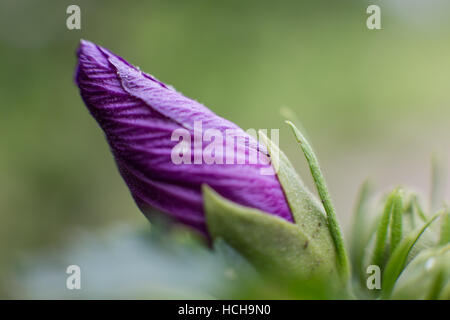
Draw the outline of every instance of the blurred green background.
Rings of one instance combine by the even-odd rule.
[[[44,1],[2,0],[0,4],[0,147],[0,297],[15,297],[18,284],[10,279],[22,257],[66,247],[78,230],[96,232],[117,223],[146,228],[148,223],[135,205],[118,173],[102,133],[87,111],[73,82],[76,48],[81,37],[104,46],[187,95],[205,104],[215,112],[245,128],[280,128],[280,145],[299,169],[307,184],[312,186],[302,155],[279,113],[281,107],[289,107],[297,113],[320,158],[340,219],[346,228],[358,187],[366,177],[371,177],[380,189],[404,183],[428,196],[431,154],[435,151],[445,164],[450,154],[450,7],[448,1],[236,1]],[[369,4],[379,4],[382,11],[382,30],[367,30],[366,25],[366,9]],[[67,30],[66,25],[66,7],[74,2],[81,7],[81,30]]]

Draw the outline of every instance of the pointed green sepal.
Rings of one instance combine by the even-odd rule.
[[[305,233],[297,224],[291,223],[281,218],[261,211],[236,204],[222,197],[208,186],[203,185],[204,206],[208,230],[213,240],[220,238],[237,251],[261,271],[282,275],[288,275],[292,277],[307,278],[318,276],[335,276],[334,249],[329,246],[323,247],[322,243]]]
[[[441,225],[440,236],[439,242],[441,245],[450,244],[450,212],[448,208],[446,208],[446,209],[442,215],[441,221]]]
[[[403,214],[404,212],[403,204],[404,192],[400,189],[399,189],[394,199],[392,210],[392,216],[390,230],[391,231],[390,238],[390,251],[393,252],[398,245],[402,239]]]
[[[389,298],[396,282],[406,265],[408,256],[411,250],[425,230],[430,226],[432,222],[438,218],[440,214],[439,213],[434,216],[425,224],[417,229],[412,231],[399,243],[397,247],[392,253],[387,263],[383,273],[382,286],[382,298]]]
[[[402,273],[395,285],[391,298],[394,299],[413,299],[417,300],[428,299],[435,299],[450,300],[450,244],[429,248],[424,250],[411,261]]]
[[[359,189],[358,198],[355,208],[351,236],[351,251],[350,249],[352,264],[352,268],[360,280],[361,282],[365,281],[366,273],[362,266],[364,259],[365,249],[370,239],[371,232],[368,222],[369,218],[367,213],[369,200],[372,194],[372,187],[368,179],[366,180]]]
[[[322,206],[315,196],[309,191],[285,154],[280,150],[278,146],[269,139],[260,131],[261,139],[268,149],[273,167],[274,167],[293,216],[296,225],[298,225],[302,232],[314,240],[319,246],[323,250],[323,254],[329,255],[335,251],[332,237],[328,228],[328,222]],[[336,261],[335,253],[331,258]]]
[[[343,235],[328,191],[323,174],[320,168],[318,160],[312,148],[307,140],[304,136],[292,122],[286,120],[286,122],[292,129],[297,141],[299,143],[307,161],[320,198],[326,213],[327,217],[329,231],[333,240],[336,252],[338,270],[340,275],[345,283],[350,277],[350,265],[349,260],[345,246]]]

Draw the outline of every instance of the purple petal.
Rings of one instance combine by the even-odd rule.
[[[267,156],[265,149],[236,125],[218,116],[201,104],[186,97],[107,50],[90,42],[82,40],[78,52],[78,63],[76,73],[76,80],[82,97],[89,110],[104,131],[121,173],[138,205],[145,214],[152,209],[156,209],[171,216],[180,222],[207,234],[203,209],[201,185],[207,184],[224,197],[239,204],[258,209],[293,222],[292,216],[283,192],[276,175],[261,175],[261,169],[271,170],[271,165],[262,163],[252,164],[247,161],[243,164],[174,164],[170,154],[179,141],[171,141],[172,132],[182,127],[194,135],[194,122],[201,121],[203,129],[216,129],[223,133],[227,130],[233,130],[238,135],[246,138],[245,142],[238,140],[235,148],[244,152],[236,152],[236,157],[244,157],[253,151],[261,157]]]

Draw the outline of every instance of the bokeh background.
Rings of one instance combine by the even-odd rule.
[[[106,47],[181,91],[210,107],[213,111],[245,128],[280,128],[280,145],[301,173],[306,183],[312,186],[303,157],[280,113],[281,107],[288,107],[296,112],[319,156],[341,221],[346,230],[359,185],[369,176],[380,191],[401,184],[421,192],[427,200],[430,190],[430,164],[433,153],[444,168],[450,155],[450,3],[446,1],[393,0],[387,1],[199,1],[48,1],[1,0],[0,9],[0,297],[54,297],[64,290],[65,269],[54,267],[65,263],[106,264],[91,272],[92,279],[104,278],[94,296],[103,298],[105,287],[131,286],[122,278],[124,270],[159,260],[166,266],[192,261],[179,270],[199,271],[198,263],[183,256],[176,244],[170,244],[174,260],[155,244],[155,249],[163,258],[143,248],[127,247],[106,231],[126,228],[149,229],[150,225],[136,207],[117,171],[102,133],[82,102],[73,81],[76,48],[81,37]],[[369,4],[379,4],[382,11],[382,30],[367,30],[366,25],[366,9]],[[77,3],[81,8],[81,30],[67,30],[66,25],[66,7]],[[99,244],[94,245],[85,238],[99,237],[106,232],[108,236]],[[183,271],[166,267],[166,281]],[[117,265],[128,258],[141,257],[137,262],[128,266]],[[449,190],[443,187],[441,198],[449,199]],[[122,249],[111,249],[107,241],[115,242]],[[107,265],[119,272],[108,276]],[[146,274],[146,267],[130,272]],[[154,292],[164,292],[163,283],[158,288]],[[182,279],[193,277],[182,273]],[[140,296],[140,290],[129,295]],[[441,181],[447,180],[441,171]]]

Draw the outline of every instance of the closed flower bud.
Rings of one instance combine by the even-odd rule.
[[[292,222],[293,218],[283,191],[270,163],[267,159],[267,151],[256,140],[234,124],[218,116],[201,104],[188,98],[152,76],[141,71],[120,57],[93,43],[82,40],[78,52],[78,63],[75,76],[83,101],[104,132],[121,174],[140,209],[146,214],[154,210],[167,214],[180,223],[190,226],[208,236],[205,218],[202,191],[202,185],[207,185],[223,197],[235,203],[271,214]],[[228,154],[235,149],[236,153],[230,158]],[[211,156],[206,160],[205,155]],[[200,128],[200,135],[196,131]]]

